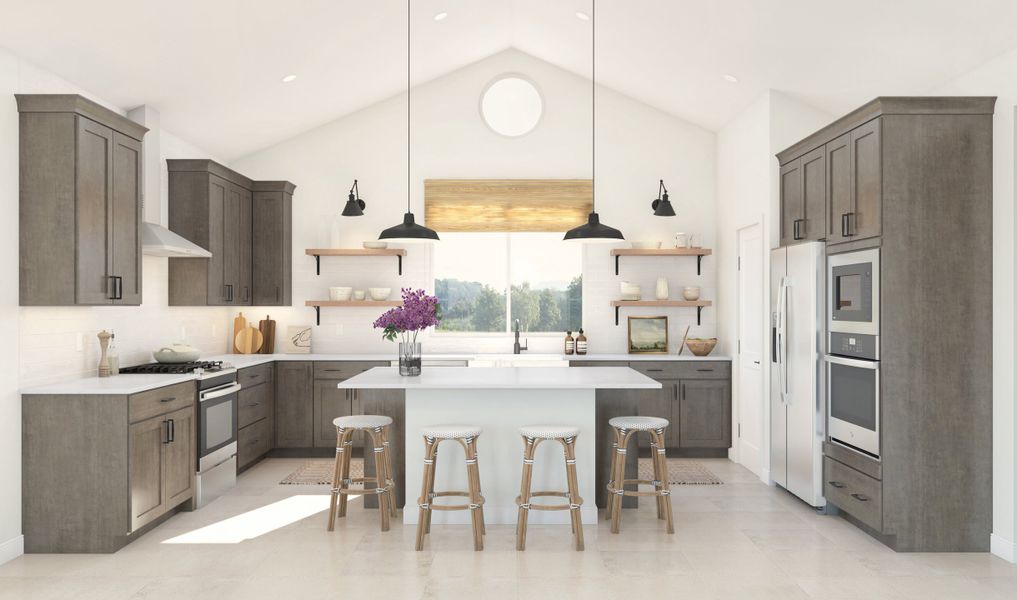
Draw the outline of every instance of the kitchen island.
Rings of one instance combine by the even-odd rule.
[[[584,500],[582,516],[585,523],[596,523],[596,390],[645,390],[662,389],[660,383],[628,367],[590,367],[579,369],[565,367],[527,368],[449,367],[424,369],[419,377],[402,377],[396,367],[376,367],[337,383],[339,389],[374,389],[405,390],[405,466],[406,506],[402,516],[405,524],[416,524],[418,515],[415,505],[421,486],[424,444],[420,431],[424,426],[453,424],[476,425],[484,428],[478,442],[482,491],[486,499],[485,516],[488,524],[515,524],[518,510],[514,501],[519,492],[523,447],[518,428],[525,425],[563,424],[579,427],[582,432],[577,440],[577,464],[580,492]],[[538,448],[533,471],[533,490],[561,490],[565,488],[565,464],[559,444],[543,444]],[[440,448],[435,489],[440,490],[465,490],[467,486],[463,450],[457,443],[443,443]],[[532,523],[569,523],[567,512],[535,511],[530,516]],[[432,517],[435,523],[469,523],[469,515],[464,512],[436,511]]]

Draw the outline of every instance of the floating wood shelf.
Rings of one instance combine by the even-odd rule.
[[[373,308],[383,308],[398,307],[403,305],[402,300],[385,300],[381,301],[367,300],[354,300],[342,301],[320,300],[306,300],[304,306],[313,307],[316,313],[316,324],[320,326],[320,309],[323,307],[350,307]]]
[[[639,249],[631,248],[629,249],[611,249],[610,254],[615,257],[615,274],[619,275],[619,260],[620,256],[693,256],[697,257],[697,274],[701,274],[701,264],[703,256],[712,255],[712,250],[704,248],[669,248]]]
[[[703,308],[712,306],[712,301],[706,300],[689,301],[679,300],[617,300],[610,303],[615,309],[615,316],[616,326],[619,325],[619,309],[622,307],[695,307],[697,310],[697,324],[701,326],[701,313]]]
[[[398,273],[402,276],[402,259],[406,254],[406,249],[335,249],[327,248],[325,249],[306,249],[305,254],[315,257],[316,263],[316,274],[320,275],[320,257],[325,256],[367,257],[390,256],[396,256],[398,259]]]

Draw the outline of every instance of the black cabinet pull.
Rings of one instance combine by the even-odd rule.
[[[170,433],[170,421],[167,420],[162,423],[165,425],[165,438],[162,444],[168,444],[172,441]]]
[[[686,387],[684,383],[682,383],[680,387],[680,399],[684,399],[686,395]]]
[[[663,372],[663,369],[647,369],[648,372]]]
[[[712,368],[697,368],[699,369],[695,369],[699,372],[712,372],[715,370]]]
[[[833,487],[839,489],[844,488],[844,484],[841,483],[836,481],[829,481],[828,483]]]
[[[160,403],[167,403],[176,400],[176,397],[164,397],[159,400]]]
[[[173,419],[169,419],[168,424],[169,422],[169,435],[170,437],[169,442],[175,442],[175,422]]]
[[[109,298],[115,300],[122,299],[122,277],[113,275],[109,276],[110,282],[110,293]]]
[[[804,220],[802,219],[795,219],[793,223],[793,240],[800,240],[804,239],[801,232],[801,226]]]
[[[856,493],[852,493],[851,496],[852,497],[861,502],[863,502],[870,501],[868,497],[861,494]]]
[[[853,220],[856,213],[850,212],[842,214],[841,223],[842,233],[842,237],[850,237],[855,235],[854,230],[854,225]]]

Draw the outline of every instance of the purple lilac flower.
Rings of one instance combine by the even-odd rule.
[[[389,310],[384,313],[373,323],[373,327],[383,329],[383,337],[393,342],[397,334],[402,335],[404,341],[411,341],[407,333],[412,333],[412,339],[415,340],[417,333],[429,327],[437,326],[441,319],[441,308],[437,297],[428,295],[421,289],[401,288],[403,305]]]

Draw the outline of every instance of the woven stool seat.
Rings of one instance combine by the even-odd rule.
[[[669,427],[669,421],[663,418],[648,416],[622,416],[609,419],[609,425],[615,428],[636,431],[648,431]]]
[[[478,437],[482,432],[482,428],[478,426],[466,425],[433,425],[422,428],[421,433],[425,438],[444,439],[461,439]]]
[[[389,426],[394,422],[391,417],[379,415],[352,415],[338,417],[333,420],[333,425],[340,428],[347,429],[363,429]]]
[[[530,438],[550,440],[557,439],[575,438],[579,435],[580,429],[576,427],[561,425],[533,425],[521,427],[519,431],[522,436]]]

